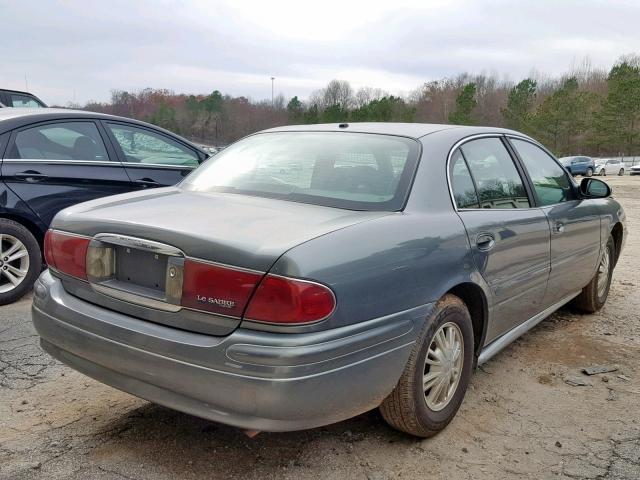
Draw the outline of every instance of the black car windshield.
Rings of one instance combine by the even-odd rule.
[[[181,187],[191,191],[214,192],[226,192],[281,199],[355,210],[375,210],[396,211],[403,207],[418,160],[419,146],[417,141],[397,136],[341,132],[275,132],[255,135],[240,141],[226,149],[205,163],[181,183]]]

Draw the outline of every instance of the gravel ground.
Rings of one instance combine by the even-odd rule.
[[[629,240],[615,272],[608,304],[596,315],[579,315],[567,309],[560,310],[477,371],[458,416],[444,432],[430,440],[416,440],[389,429],[376,411],[328,427],[293,433],[263,433],[251,440],[237,430],[157,406],[98,383],[54,361],[40,350],[29,315],[30,299],[0,309],[0,479],[72,479],[337,478],[378,480],[397,478],[428,478],[440,479],[573,478],[640,479],[640,255],[640,177],[606,177],[628,213]],[[618,371],[588,377],[580,372],[582,367],[601,364],[617,365]],[[589,384],[573,387],[564,381],[575,377]]]

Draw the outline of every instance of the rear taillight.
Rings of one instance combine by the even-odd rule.
[[[48,265],[56,270],[69,275],[86,280],[86,258],[87,250],[90,240],[89,238],[74,235],[52,230],[48,230],[45,236],[44,247],[45,259]]]
[[[234,269],[212,264],[186,259],[184,265],[181,305],[187,307],[237,317],[241,316],[251,294],[262,277],[262,273]]]
[[[327,287],[318,283],[293,279],[269,274],[262,280],[253,297],[245,314],[246,319],[269,323],[292,324],[300,324],[316,322],[325,318],[331,314],[335,308],[336,301],[332,291]]]

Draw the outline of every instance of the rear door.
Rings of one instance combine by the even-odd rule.
[[[521,173],[519,165],[515,163],[500,136],[472,139],[462,144],[454,153],[449,164],[452,189],[459,214],[466,228],[476,266],[491,289],[493,296],[493,320],[487,333],[487,340],[491,341],[543,310],[543,299],[545,294],[549,271],[550,232],[547,217],[542,210],[533,206],[531,195]]]
[[[3,159],[1,173],[6,185],[29,206],[45,225],[49,225],[54,215],[60,210],[74,204],[109,195],[131,191],[131,183],[122,165],[108,149],[101,134],[99,125],[93,120],[64,120],[31,125],[18,129],[12,133]]]
[[[202,159],[197,151],[175,138],[153,129],[123,122],[103,122],[106,129],[135,188],[140,189],[175,185],[199,165]]]
[[[600,218],[599,211],[592,200],[576,199],[574,184],[553,157],[537,145],[523,139],[511,138],[510,141],[525,167],[532,182],[537,202],[548,217],[551,228],[551,269],[545,303],[550,305],[574,293],[578,293],[590,280],[595,272],[600,253]]]

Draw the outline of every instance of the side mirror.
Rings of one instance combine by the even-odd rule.
[[[583,178],[580,184],[580,191],[581,195],[585,198],[606,198],[610,196],[612,192],[611,188],[608,184],[601,180],[592,178]]]

